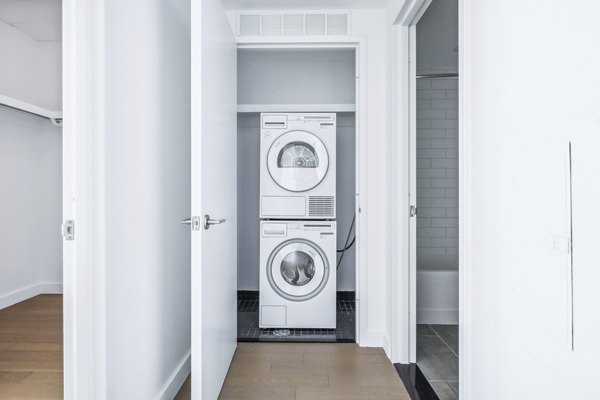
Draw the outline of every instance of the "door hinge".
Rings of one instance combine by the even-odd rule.
[[[65,240],[71,241],[75,239],[75,234],[74,227],[75,229],[75,224],[74,220],[66,220],[62,225],[62,236],[63,236]]]
[[[416,217],[417,215],[417,206],[411,204],[409,213],[410,217]]]

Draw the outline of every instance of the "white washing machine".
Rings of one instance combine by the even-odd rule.
[[[260,311],[259,324],[261,328],[336,328],[336,222],[329,221],[261,221],[260,228]]]
[[[261,121],[260,219],[336,219],[336,113],[262,113]]]

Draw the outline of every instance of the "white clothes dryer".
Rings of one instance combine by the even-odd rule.
[[[260,258],[259,303],[260,309],[259,324],[261,328],[306,328],[335,329],[336,325],[336,223],[332,221],[262,221],[260,225]]]
[[[261,120],[260,155],[261,159],[260,184],[260,219],[336,219],[336,113],[262,113]]]

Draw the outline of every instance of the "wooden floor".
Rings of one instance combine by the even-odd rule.
[[[343,400],[409,400],[409,397],[395,369],[381,349],[371,348],[361,348],[354,344],[325,344],[269,343],[239,343],[219,399],[224,400],[242,399],[247,400],[267,400],[271,399],[284,400]],[[189,400],[191,384],[189,377],[175,400]]]
[[[354,344],[243,343],[239,344],[219,399],[302,400],[342,400],[410,400],[393,366],[380,348],[361,348]],[[0,399],[63,399],[62,330],[62,295],[41,295],[0,311]],[[190,400],[191,383],[189,377],[175,400]]]
[[[62,295],[40,295],[0,311],[0,398],[5,400],[12,399],[63,399],[63,391]]]

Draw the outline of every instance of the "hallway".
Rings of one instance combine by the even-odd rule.
[[[271,399],[284,400],[288,399],[305,400],[345,399],[352,400],[409,400],[409,396],[389,359],[385,355],[381,348],[361,348],[354,344],[334,344],[314,343],[310,344],[292,343],[239,343],[220,396],[221,400],[247,399],[267,400]],[[189,393],[191,387],[189,378],[175,400],[191,400]]]

